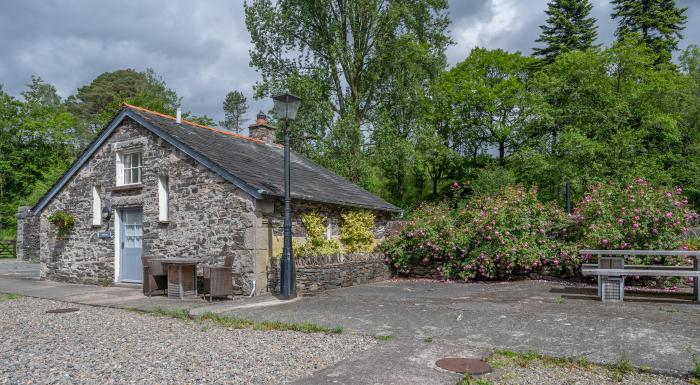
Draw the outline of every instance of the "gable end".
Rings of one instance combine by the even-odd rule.
[[[112,133],[123,121],[125,117],[129,117],[143,127],[197,161],[226,180],[247,193],[256,199],[262,198],[262,193],[239,178],[233,175],[190,147],[182,143],[165,132],[142,118],[137,114],[132,112],[127,108],[123,108],[109,124],[83,152],[71,166],[37,203],[31,210],[34,213],[40,213],[48,204],[52,199],[70,180],[106,141]]]

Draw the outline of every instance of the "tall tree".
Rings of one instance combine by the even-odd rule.
[[[241,91],[233,90],[227,94],[223,104],[223,109],[225,113],[225,120],[220,122],[220,125],[239,134],[241,128],[241,124],[244,120],[244,116],[248,110],[247,102],[245,97]]]
[[[64,171],[73,159],[76,149],[76,120],[73,115],[67,112],[53,86],[44,82],[39,77],[32,77],[32,81],[22,94],[26,101],[18,100],[0,90],[0,228],[10,228],[14,226],[17,207],[22,204],[33,204]]]
[[[69,97],[67,101],[71,109],[88,129],[95,132],[108,122],[120,108],[121,104],[125,102],[167,114],[174,115],[177,107],[180,103],[180,99],[172,89],[168,88],[164,80],[151,69],[141,72],[130,69],[102,73],[88,85],[79,88],[76,94]]]
[[[487,144],[497,148],[499,161],[503,164],[507,154],[513,152],[523,140],[524,130],[533,118],[533,96],[528,90],[527,86],[530,76],[530,70],[534,59],[522,56],[519,52],[509,53],[500,49],[490,50],[474,48],[467,59],[450,70],[453,90],[452,112],[460,117],[453,121],[455,131],[465,131],[464,137],[477,141],[482,137]]]
[[[678,49],[678,42],[683,37],[682,33],[687,19],[686,12],[688,8],[677,7],[675,0],[613,0],[613,12],[611,16],[619,21],[616,34],[619,39],[623,39],[630,33],[637,33],[641,34],[643,42],[656,53],[655,65],[670,64],[672,56],[672,52]]]
[[[47,107],[56,107],[60,105],[62,101],[56,89],[53,85],[46,83],[38,76],[32,74],[31,83],[27,84],[27,90],[21,93],[26,102]]]
[[[274,3],[270,0],[255,0],[245,5],[246,23],[254,47],[251,51],[251,65],[262,73],[262,80],[255,88],[258,97],[283,89],[289,89],[303,98],[306,104],[325,104],[334,114],[327,130],[323,135],[327,137],[320,149],[326,159],[333,159],[332,168],[355,182],[363,179],[363,146],[368,133],[361,131],[373,129],[369,119],[380,101],[397,62],[406,58],[398,54],[408,45],[417,44],[426,47],[422,56],[410,59],[425,66],[442,68],[445,64],[444,52],[449,40],[446,34],[448,25],[447,0],[321,0],[282,0]],[[317,82],[314,87],[305,82],[305,87],[294,91],[289,83],[290,78]],[[304,90],[311,90],[314,94],[303,94]]]
[[[582,51],[594,47],[594,43],[597,37],[596,19],[590,16],[592,5],[589,0],[552,0],[548,4],[546,24],[540,26],[542,31],[537,41],[545,44],[544,48],[533,48],[533,54],[542,58],[548,63],[552,62],[556,57],[562,53],[578,50]]]

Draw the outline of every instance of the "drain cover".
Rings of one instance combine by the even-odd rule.
[[[479,359],[467,358],[444,358],[436,361],[436,366],[446,370],[461,373],[469,373],[475,375],[479,375],[492,372],[492,368],[485,362]]]
[[[47,310],[46,313],[54,314],[58,314],[65,313],[75,312],[79,311],[79,308],[59,308],[57,309]]]

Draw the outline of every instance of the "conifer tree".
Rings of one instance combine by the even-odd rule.
[[[225,113],[225,120],[220,122],[220,125],[237,133],[241,132],[241,123],[245,120],[244,115],[248,112],[247,100],[241,91],[233,90],[227,94],[223,104],[223,109]]]
[[[548,3],[548,8],[545,12],[548,16],[545,25],[540,26],[542,31],[540,36],[536,41],[546,44],[541,48],[533,48],[534,55],[541,57],[547,62],[551,62],[559,55],[566,52],[589,49],[594,46],[597,35],[596,19],[590,16],[592,5],[589,0],[553,0]]]
[[[675,0],[612,0],[614,11],[611,16],[619,21],[616,33],[618,40],[624,39],[625,36],[631,33],[638,33],[642,39],[656,54],[656,65],[670,63],[672,56],[672,52],[678,49],[678,41],[683,38],[682,34],[687,18],[686,14],[687,8],[677,7]]]

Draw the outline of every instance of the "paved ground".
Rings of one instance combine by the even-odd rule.
[[[689,293],[659,294],[627,293],[623,304],[605,304],[595,300],[595,290],[538,281],[478,284],[440,283],[425,281],[392,281],[337,290],[315,297],[284,303],[269,297],[236,300],[210,305],[203,301],[179,301],[162,298],[145,299],[134,288],[108,288],[0,278],[0,291],[67,301],[127,308],[188,307],[194,312],[215,311],[256,320],[309,321],[328,326],[342,326],[346,331],[372,335],[392,335],[392,339],[325,369],[310,378],[300,380],[297,384],[454,384],[459,376],[437,370],[433,362],[445,356],[483,356],[495,349],[532,350],[551,355],[585,357],[596,363],[616,362],[625,357],[637,366],[647,365],[658,371],[681,374],[692,369],[691,352],[700,353],[700,306],[692,302]]]
[[[30,263],[13,259],[4,259],[0,259],[0,277],[34,279],[38,279],[40,275],[40,265],[35,263]]]
[[[691,352],[700,353],[700,306],[690,302],[690,295],[666,296],[662,294],[647,296],[628,294],[624,304],[604,304],[596,300],[594,289],[561,286],[554,283],[527,281],[513,283],[467,284],[398,281],[373,284],[332,291],[325,295],[266,309],[238,309],[228,314],[255,319],[274,319],[286,321],[306,320],[326,325],[340,325],[346,329],[372,335],[393,335],[395,339],[367,352],[326,369],[312,379],[302,380],[299,384],[361,383],[402,384],[413,383],[454,384],[454,377],[436,372],[432,362],[441,357],[465,354],[484,355],[494,349],[533,350],[549,355],[586,357],[596,363],[616,362],[625,357],[637,366],[647,365],[659,371],[681,374],[692,369]],[[432,337],[432,343],[424,342],[425,337]]]

